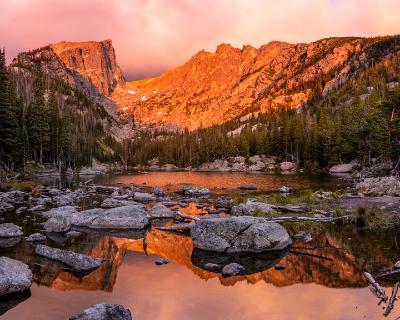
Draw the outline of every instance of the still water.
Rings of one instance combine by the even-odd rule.
[[[33,255],[33,246],[23,240],[16,246],[10,249],[1,249],[1,254],[29,263],[34,275],[34,284],[31,289],[31,296],[17,301],[0,302],[0,319],[65,319],[96,303],[119,303],[130,309],[134,319],[293,319],[382,319],[383,310],[368,288],[363,275],[363,271],[376,272],[381,268],[392,266],[399,258],[400,231],[358,231],[351,227],[342,228],[328,225],[316,234],[310,243],[296,242],[290,250],[277,256],[261,255],[246,257],[248,275],[225,278],[204,268],[204,262],[220,259],[194,250],[190,237],[160,231],[154,228],[148,231],[146,237],[147,246],[143,247],[143,239],[136,233],[116,236],[112,234],[83,233],[80,237],[66,241],[58,238],[48,239],[46,244],[102,258],[106,260],[100,268],[83,277],[79,277],[65,270],[55,262]],[[297,182],[299,188],[321,188],[321,182],[308,178],[241,174],[239,181],[230,174],[211,174],[206,178],[190,173],[180,173],[176,178],[170,173],[153,173],[146,175],[124,175],[108,177],[108,183],[142,184],[164,186],[188,183],[232,189],[242,184],[253,184],[264,190],[275,190],[283,184],[294,187]],[[169,264],[158,266],[154,262],[160,257],[170,260]],[[389,319],[396,319],[400,314],[400,307],[396,305]],[[390,295],[392,284],[387,284],[387,291]],[[30,232],[37,231],[33,225]]]

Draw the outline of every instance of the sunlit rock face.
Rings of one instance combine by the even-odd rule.
[[[396,42],[396,36],[385,38],[334,38],[324,39],[308,44],[291,44],[275,41],[262,46],[258,49],[250,46],[245,46],[241,49],[235,48],[228,44],[220,44],[215,52],[200,51],[183,65],[166,72],[159,77],[130,82],[114,91],[112,97],[116,103],[125,107],[126,112],[133,114],[136,121],[143,124],[154,124],[193,129],[221,123],[255,111],[264,111],[281,106],[292,108],[300,108],[316,95],[323,95],[342,84],[361,75],[363,71],[374,65],[381,63],[389,70],[391,55],[399,55],[399,46]]]
[[[77,72],[97,87],[101,93],[107,96],[119,85],[123,85],[125,81],[121,70],[117,63],[114,49],[111,40],[105,40],[98,42],[93,41],[85,42],[66,42],[64,41],[56,44],[52,44],[51,47],[69,69],[71,69]]]

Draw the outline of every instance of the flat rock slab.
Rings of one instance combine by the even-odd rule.
[[[79,272],[88,272],[93,270],[99,267],[102,263],[102,259],[94,258],[93,257],[71,251],[62,250],[57,248],[52,248],[45,245],[37,245],[35,251],[36,254],[43,257],[60,262],[64,264],[69,266],[75,270]]]
[[[193,239],[194,247],[203,250],[227,253],[244,252],[255,252],[278,251],[283,250],[290,246],[292,242],[290,237],[284,227],[277,223],[269,222],[262,218],[258,218],[246,216],[241,217],[219,218],[201,219],[197,221],[191,229],[191,235]]]
[[[70,318],[70,320],[132,320],[132,318],[130,310],[125,308],[121,305],[115,304],[97,304],[92,307],[86,309],[79,314]]]
[[[139,204],[140,205],[133,205],[109,209],[97,208],[74,213],[70,219],[71,225],[79,227],[84,227],[92,229],[98,229],[133,230],[144,229],[149,223],[144,206]]]
[[[32,283],[32,273],[28,266],[24,263],[4,256],[0,258],[0,296],[22,292],[27,290],[31,287]]]
[[[21,227],[11,223],[2,223],[4,224],[0,224],[0,238],[4,238],[21,237],[23,234]]]

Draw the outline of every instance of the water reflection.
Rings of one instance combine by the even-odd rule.
[[[47,244],[64,248],[105,259],[103,266],[84,277],[78,277],[64,270],[62,265],[34,255],[33,246],[22,240],[18,246],[2,253],[29,264],[33,272],[35,284],[32,289],[32,298],[12,304],[0,303],[0,310],[5,310],[21,302],[18,306],[5,314],[5,319],[23,319],[28,306],[34,310],[38,307],[38,299],[45,302],[54,314],[44,315],[43,319],[65,318],[75,310],[74,303],[82,309],[91,304],[106,301],[132,305],[133,314],[137,316],[139,311],[140,319],[173,319],[184,309],[188,312],[187,307],[182,305],[186,297],[176,296],[177,292],[199,300],[189,302],[193,307],[192,312],[207,301],[217,313],[213,319],[226,319],[220,315],[231,314],[226,301],[223,306],[217,308],[210,300],[218,291],[222,294],[232,294],[232,300],[241,299],[240,306],[231,307],[254,319],[265,319],[258,313],[247,309],[257,307],[251,301],[263,301],[263,305],[256,310],[265,314],[273,304],[265,303],[269,298],[277,304],[277,297],[285,294],[295,299],[296,294],[319,300],[318,294],[324,294],[327,300],[343,304],[341,307],[348,313],[344,319],[358,319],[359,311],[353,308],[361,296],[365,299],[370,299],[371,307],[366,314],[377,316],[376,310],[376,302],[370,293],[364,296],[364,291],[350,293],[347,288],[366,288],[363,271],[372,271],[383,266],[391,266],[397,259],[399,235],[396,231],[360,233],[352,229],[344,230],[330,227],[314,237],[313,243],[297,243],[285,254],[228,257],[201,252],[193,249],[192,238],[153,229],[147,233],[144,246],[144,238],[137,239],[133,236],[121,238],[114,235],[87,234],[63,244],[57,244],[48,239]],[[232,261],[239,262],[246,266],[247,271],[254,273],[225,278],[217,270],[209,271],[204,265],[209,262],[223,265]],[[281,317],[271,316],[271,319],[288,319],[293,309],[299,308],[297,315],[302,314],[301,307],[292,300],[281,306],[289,310],[284,315],[278,313]],[[154,262],[158,255],[170,260],[171,264],[159,267],[155,266]],[[328,311],[329,307],[325,304],[326,310],[319,310],[326,319],[341,319]],[[59,296],[57,311],[53,310],[49,302]],[[286,269],[278,270],[271,268],[277,261]],[[170,312],[175,311],[175,317],[170,316],[157,308],[164,308]],[[315,285],[321,285],[325,288],[342,288],[333,293]],[[222,287],[235,288],[233,292],[220,291]],[[165,294],[166,290],[178,300],[174,301]],[[247,319],[233,314],[231,319]],[[248,283],[254,287],[248,295],[249,290]],[[163,300],[154,300],[152,289],[156,297]],[[304,315],[310,315],[310,311],[304,310]],[[186,319],[197,319],[194,315]],[[43,288],[54,288],[49,291]],[[147,255],[143,253],[145,246]],[[95,295],[88,294],[95,291]]]

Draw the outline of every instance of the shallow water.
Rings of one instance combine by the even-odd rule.
[[[147,232],[145,253],[141,234],[133,233],[123,235],[90,233],[84,233],[78,238],[67,240],[58,238],[48,239],[46,244],[102,258],[106,260],[100,268],[83,277],[78,277],[67,271],[60,264],[33,255],[33,246],[23,240],[11,249],[1,248],[0,254],[21,260],[30,265],[34,275],[34,284],[31,289],[31,296],[22,301],[0,302],[0,319],[65,319],[96,303],[119,303],[130,309],[135,319],[344,319],[382,319],[383,309],[377,305],[378,301],[368,288],[363,275],[363,271],[376,272],[382,268],[392,266],[399,258],[400,231],[359,231],[352,227],[342,228],[326,224],[326,228],[317,234],[311,243],[295,243],[289,251],[271,255],[262,254],[235,258],[246,265],[247,274],[224,279],[220,274],[206,270],[203,264],[226,258],[194,250],[190,237],[160,231],[154,228]],[[110,177],[109,183],[138,183],[152,174],[140,176],[131,175]],[[262,175],[256,175],[251,183],[235,179],[235,183],[226,181],[219,176],[220,185],[236,188],[236,184],[254,184]],[[173,186],[190,180],[190,174],[172,181]],[[170,261],[168,265],[157,266],[154,262],[161,256]],[[396,305],[389,319],[396,319],[400,314],[400,306]],[[259,188],[275,188],[272,183],[260,180]],[[301,183],[301,179],[290,175],[291,183]],[[26,231],[33,232],[40,228],[32,224]],[[172,179],[171,173],[162,173],[163,179]],[[303,183],[301,187],[311,187],[312,180]],[[387,283],[387,292],[389,295],[393,284]],[[154,177],[144,182],[152,186]],[[252,179],[251,175],[244,174],[242,178]],[[276,265],[283,266],[283,270],[274,269]],[[316,183],[313,188],[321,187]],[[288,179],[285,184],[291,186]],[[278,189],[282,183],[279,179]]]

